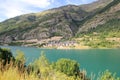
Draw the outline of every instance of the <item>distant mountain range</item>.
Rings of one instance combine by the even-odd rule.
[[[90,4],[80,5],[81,6],[71,5],[63,6],[61,7],[48,10],[42,12],[36,13],[27,14],[15,17],[4,21],[0,23],[0,42],[4,42],[5,43],[13,41],[22,40],[28,40],[35,39],[40,40],[56,36],[61,36],[66,39],[79,36],[82,34],[87,34],[95,32],[106,32],[114,31],[114,32],[118,31],[119,34],[120,28],[120,0],[100,0]],[[114,25],[115,24],[117,25]],[[110,26],[111,25],[113,26]],[[119,38],[119,35],[118,36]]]

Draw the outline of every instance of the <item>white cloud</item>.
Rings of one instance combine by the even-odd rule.
[[[82,4],[94,1],[96,0],[0,0],[0,21],[2,21],[2,20],[17,16],[23,14],[31,13],[36,12],[37,12],[47,9],[60,6],[68,4],[73,4],[77,5],[78,4]]]
[[[44,8],[48,6],[53,2],[55,1],[53,0],[22,0],[20,1],[27,4],[25,5],[30,5],[35,7]]]
[[[69,4],[73,4],[77,5],[89,3],[97,0],[66,0],[66,3]]]
[[[77,1],[81,2],[81,0],[66,0],[66,3],[69,4],[76,4],[76,1],[79,2]]]
[[[30,13],[41,10],[41,9],[45,9],[46,8],[54,2],[54,0],[0,0],[0,16],[1,14],[0,18],[4,18],[3,17],[7,19],[8,18],[14,17],[22,14]]]
[[[0,17],[0,21],[3,21],[5,19],[1,18]]]

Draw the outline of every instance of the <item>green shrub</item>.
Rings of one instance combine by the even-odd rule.
[[[98,80],[120,80],[120,78],[116,77],[116,75],[111,73],[111,72],[107,70],[101,74],[97,79]]]
[[[58,71],[62,72],[69,76],[78,76],[79,74],[78,75],[79,71],[79,65],[76,61],[68,59],[61,59],[59,60],[53,64],[53,68],[57,70]]]

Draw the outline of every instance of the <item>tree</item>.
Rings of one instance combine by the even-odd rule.
[[[19,69],[24,71],[25,65],[25,57],[23,52],[19,50],[16,52],[17,54],[15,58],[15,62],[16,66],[18,66]]]
[[[45,77],[49,75],[51,68],[50,69],[50,64],[48,60],[43,52],[41,52],[41,56],[30,65],[33,69],[35,73],[40,74],[41,77]]]
[[[20,62],[24,64],[25,62],[25,57],[23,52],[18,50],[17,53],[16,58],[15,56],[16,62]]]
[[[10,62],[10,60],[14,60],[14,58],[12,54],[9,49],[1,48],[0,49],[0,61],[4,62],[3,63],[4,66],[5,64]]]

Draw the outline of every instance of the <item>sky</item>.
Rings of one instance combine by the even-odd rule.
[[[67,5],[70,4],[76,5],[87,4],[95,1],[97,0],[0,0],[0,22],[1,22],[7,19],[17,16],[24,14],[39,12],[49,9],[54,8],[61,6]]]

